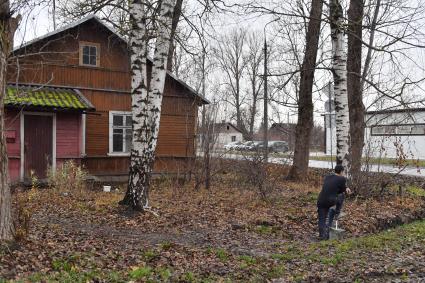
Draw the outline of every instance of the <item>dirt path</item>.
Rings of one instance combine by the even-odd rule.
[[[225,233],[211,229],[184,230],[168,229],[162,232],[146,232],[142,229],[138,228],[118,227],[105,224],[101,224],[84,222],[79,219],[65,218],[52,215],[48,216],[44,215],[36,215],[34,219],[39,225],[49,229],[53,227],[61,229],[63,234],[78,234],[81,236],[91,238],[98,238],[103,240],[112,239],[119,243],[130,243],[134,245],[147,246],[155,246],[167,243],[171,243],[184,246],[200,248],[222,248],[239,255],[260,256],[270,256],[272,253],[272,247],[287,244],[289,240],[268,237],[267,239],[251,233],[241,233],[237,227],[236,231],[229,230]],[[314,237],[311,241],[315,241]]]

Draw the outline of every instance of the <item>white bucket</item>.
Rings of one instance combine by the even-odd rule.
[[[111,192],[111,186],[109,185],[104,185],[103,187],[103,191],[106,192]]]
[[[329,232],[329,238],[330,240],[335,239],[339,240],[343,239],[344,234],[345,230],[338,227],[338,222],[339,221],[335,220],[335,227],[330,227]]]

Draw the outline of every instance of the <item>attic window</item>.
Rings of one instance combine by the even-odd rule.
[[[227,124],[227,130],[231,129],[230,128]]]
[[[99,66],[99,57],[100,45],[98,44],[93,43],[81,42],[80,45],[80,65],[87,66],[91,66],[95,67]]]

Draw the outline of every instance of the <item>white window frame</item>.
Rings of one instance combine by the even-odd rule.
[[[100,65],[100,44],[96,43],[88,42],[85,42],[83,41],[79,43],[79,62],[81,66],[94,67],[99,67]],[[83,63],[83,50],[85,46],[91,47],[95,47],[96,49],[96,65],[86,64]]]
[[[130,156],[130,152],[114,152],[113,149],[113,116],[116,115],[130,115],[133,113],[130,111],[109,111],[109,149],[108,156]],[[124,141],[123,148],[125,148],[125,138]]]

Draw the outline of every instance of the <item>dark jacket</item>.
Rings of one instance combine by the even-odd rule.
[[[327,175],[324,179],[324,181],[321,192],[320,192],[317,203],[318,206],[326,207],[330,207],[336,204],[337,196],[337,195],[345,192],[347,187],[346,186],[346,178],[344,177],[333,174],[331,175]]]

